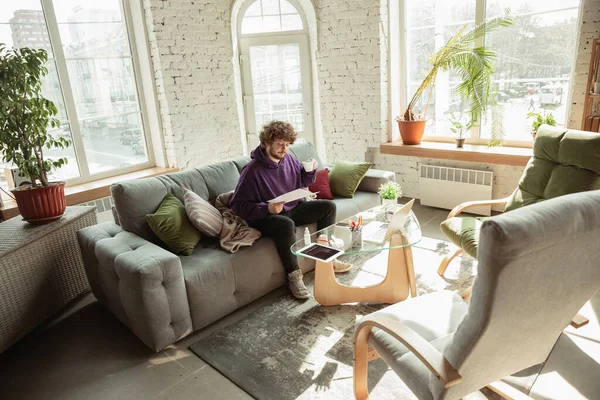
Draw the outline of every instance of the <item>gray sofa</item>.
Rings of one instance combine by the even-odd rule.
[[[114,204],[115,223],[105,222],[79,231],[79,241],[89,282],[96,298],[107,307],[151,349],[158,351],[191,333],[204,327],[286,283],[284,270],[271,239],[261,238],[251,246],[232,254],[219,249],[217,239],[203,238],[191,256],[179,256],[165,249],[146,223],[144,217],[157,209],[165,196],[170,192],[182,200],[182,186],[186,186],[213,204],[218,195],[234,189],[243,167],[250,159],[242,157],[152,178],[120,182],[111,187]],[[342,198],[336,199],[338,221],[379,204],[380,200],[377,190],[381,183],[395,179],[393,172],[370,170],[352,199]],[[291,153],[301,161],[318,157],[310,143],[299,143],[291,147]],[[314,264],[302,259],[301,267],[305,272],[314,268]],[[302,237],[303,227],[298,227],[298,238]],[[314,232],[316,223],[308,228]]]

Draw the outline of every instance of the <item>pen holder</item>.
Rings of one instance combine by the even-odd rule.
[[[349,246],[353,249],[361,249],[363,246],[363,242],[362,231],[351,231],[351,246]]]
[[[335,226],[334,229],[334,236],[337,238],[342,240],[344,244],[343,246],[343,250],[346,251],[352,248],[352,233],[348,226]]]

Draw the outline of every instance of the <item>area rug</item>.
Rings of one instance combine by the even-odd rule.
[[[331,399],[354,399],[352,381],[353,337],[356,319],[386,306],[382,304],[361,303],[322,308],[314,299],[303,302],[294,299],[287,292],[282,290],[282,295],[272,303],[252,313],[246,319],[230,325],[190,346],[192,351],[253,397],[260,400]],[[413,253],[418,292],[422,294],[445,289],[460,292],[471,285],[476,268],[476,261],[466,256],[451,264],[444,277],[440,277],[436,272],[438,264],[450,250],[448,242],[424,237],[420,244],[413,247]],[[350,272],[337,275],[339,281],[345,284],[369,285],[381,281],[385,273],[388,252],[344,256],[343,261],[352,263],[353,268]],[[382,359],[369,363],[369,387],[375,399],[414,399],[415,397]],[[310,274],[305,277],[309,291],[313,291],[312,278]],[[480,392],[468,399],[486,398]]]

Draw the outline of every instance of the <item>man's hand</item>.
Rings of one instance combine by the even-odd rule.
[[[313,160],[313,171],[317,170],[319,164],[318,163],[316,160]]]
[[[270,214],[280,214],[283,208],[284,202],[279,202],[281,203],[269,203],[268,206],[268,210]]]

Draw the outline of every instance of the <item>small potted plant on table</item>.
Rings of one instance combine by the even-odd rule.
[[[20,213],[24,220],[33,223],[44,223],[60,218],[64,213],[66,206],[64,191],[65,182],[49,182],[48,175],[53,168],[58,168],[67,163],[67,158],[58,158],[54,159],[44,158],[43,149],[59,148],[64,149],[70,145],[70,141],[63,137],[53,137],[46,129],[59,127],[59,122],[55,117],[58,111],[53,103],[42,96],[42,79],[48,72],[46,65],[48,58],[46,50],[25,48],[15,49],[7,49],[5,44],[0,43],[0,117],[0,154],[4,162],[11,163],[18,167],[21,175],[30,177],[30,184],[18,187],[12,190]]]
[[[540,126],[544,124],[555,126],[556,122],[555,118],[552,112],[546,113],[544,110],[542,113],[534,112],[530,112],[527,114],[527,118],[534,118],[530,127],[530,131],[534,140],[535,140],[537,132]]]
[[[397,183],[393,181],[389,181],[382,184],[379,188],[378,192],[382,199],[382,205],[384,206],[393,205],[397,205],[398,198],[402,196],[402,191],[401,186]]]

